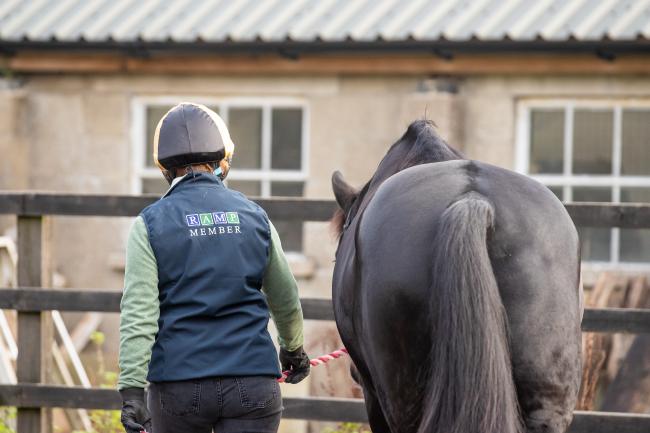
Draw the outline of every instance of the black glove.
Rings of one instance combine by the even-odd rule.
[[[302,346],[291,352],[281,348],[279,357],[283,371],[289,371],[289,373],[285,380],[286,383],[297,384],[309,375],[310,371],[310,359],[304,351]]]
[[[121,422],[125,429],[126,433],[140,433],[145,430],[148,433],[152,433],[151,417],[145,403],[144,394],[144,389],[140,388],[126,388],[119,391],[122,397],[123,403],[121,414]]]

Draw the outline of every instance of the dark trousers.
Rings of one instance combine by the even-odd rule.
[[[249,377],[225,377],[173,382],[163,382],[151,383],[148,395],[148,406],[152,417],[153,433],[228,433],[277,433],[282,411],[282,402],[279,385],[275,377],[261,376]]]

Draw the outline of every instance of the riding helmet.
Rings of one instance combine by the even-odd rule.
[[[234,151],[234,145],[225,123],[218,114],[205,106],[195,103],[183,102],[170,109],[161,119],[158,124],[154,135],[153,156],[156,165],[165,170],[201,163],[218,162],[223,159],[230,160]]]

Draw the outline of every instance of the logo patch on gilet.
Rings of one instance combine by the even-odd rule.
[[[187,226],[190,227],[189,232],[191,237],[198,236],[205,236],[227,234],[240,234],[241,232],[239,216],[237,212],[209,212],[207,213],[201,213],[189,214],[185,216]]]

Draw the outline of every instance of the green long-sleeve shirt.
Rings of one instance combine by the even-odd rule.
[[[142,217],[137,217],[131,229],[127,244],[124,289],[121,304],[120,329],[120,347],[119,362],[120,372],[118,389],[133,387],[144,388],[147,383],[146,379],[152,348],[158,329],[159,308],[158,275],[157,263],[149,241],[146,227]],[[266,295],[271,315],[278,331],[278,340],[281,347],[291,351],[303,345],[303,320],[296,282],[290,270],[276,230],[271,223],[271,244],[268,262],[263,282],[263,291]]]

